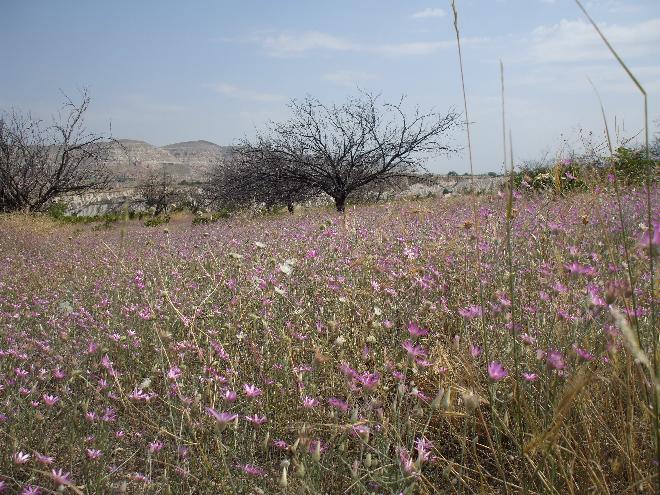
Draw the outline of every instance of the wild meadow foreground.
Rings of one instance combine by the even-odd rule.
[[[654,358],[649,241],[658,250],[658,216],[654,235],[645,224],[647,194],[639,190],[623,191],[620,204],[612,191],[604,190],[566,195],[517,193],[508,230],[505,196],[459,197],[359,207],[343,215],[315,210],[289,215],[223,219],[208,225],[174,224],[149,228],[129,221],[104,229],[64,225],[40,218],[16,215],[0,218],[0,493],[204,493],[368,494],[417,493],[654,493],[658,466],[655,447]]]

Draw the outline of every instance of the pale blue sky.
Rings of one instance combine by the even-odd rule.
[[[384,99],[395,100],[405,93],[412,104],[444,110],[452,106],[462,111],[456,47],[448,1],[342,0],[324,1],[300,0],[186,1],[0,0],[0,41],[4,47],[0,86],[0,108],[18,107],[45,119],[57,111],[62,100],[60,90],[75,97],[77,88],[88,87],[93,100],[88,122],[92,129],[104,132],[111,121],[114,137],[140,139],[158,145],[200,138],[227,145],[263,126],[267,120],[287,117],[286,101],[311,94],[326,102],[340,102],[358,87],[383,93]],[[641,99],[571,0],[458,0],[467,86],[473,131],[475,168],[479,171],[501,170],[499,58],[505,63],[509,118],[517,159],[529,159],[560,150],[563,135],[574,145],[579,127],[603,135],[600,110],[587,76],[597,85],[613,126],[615,116],[624,136],[633,134],[643,127]],[[589,10],[649,92],[651,120],[660,118],[660,0],[585,0]],[[467,152],[450,158],[430,161],[433,171],[467,170]],[[454,145],[465,146],[464,135],[455,135]]]

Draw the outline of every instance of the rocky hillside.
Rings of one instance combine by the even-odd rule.
[[[206,141],[194,141],[177,143],[160,147],[156,147],[143,141],[127,139],[121,139],[113,146],[107,159],[106,164],[117,178],[117,185],[129,186],[139,182],[150,173],[163,171],[173,176],[176,182],[194,182],[202,180],[210,168],[218,159],[222,159],[228,155],[231,148]]]

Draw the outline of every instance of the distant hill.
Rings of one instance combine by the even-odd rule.
[[[173,176],[177,182],[187,181],[191,182],[203,180],[206,174],[216,161],[226,158],[231,153],[231,146],[221,146],[211,142],[202,140],[176,143],[160,147],[156,147],[144,141],[131,139],[119,139],[117,143],[112,146],[106,164],[115,176],[118,184],[130,184],[138,182],[151,173],[164,171]]]

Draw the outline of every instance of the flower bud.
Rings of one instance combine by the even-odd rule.
[[[367,453],[365,456],[364,465],[367,469],[371,468],[372,464],[372,460],[371,453]]]
[[[286,488],[288,485],[287,466],[282,467],[282,472],[279,481],[279,486],[282,488]]]
[[[441,406],[442,400],[444,396],[445,392],[444,388],[440,387],[436,396],[431,403],[431,408],[435,410],[439,409]]]

